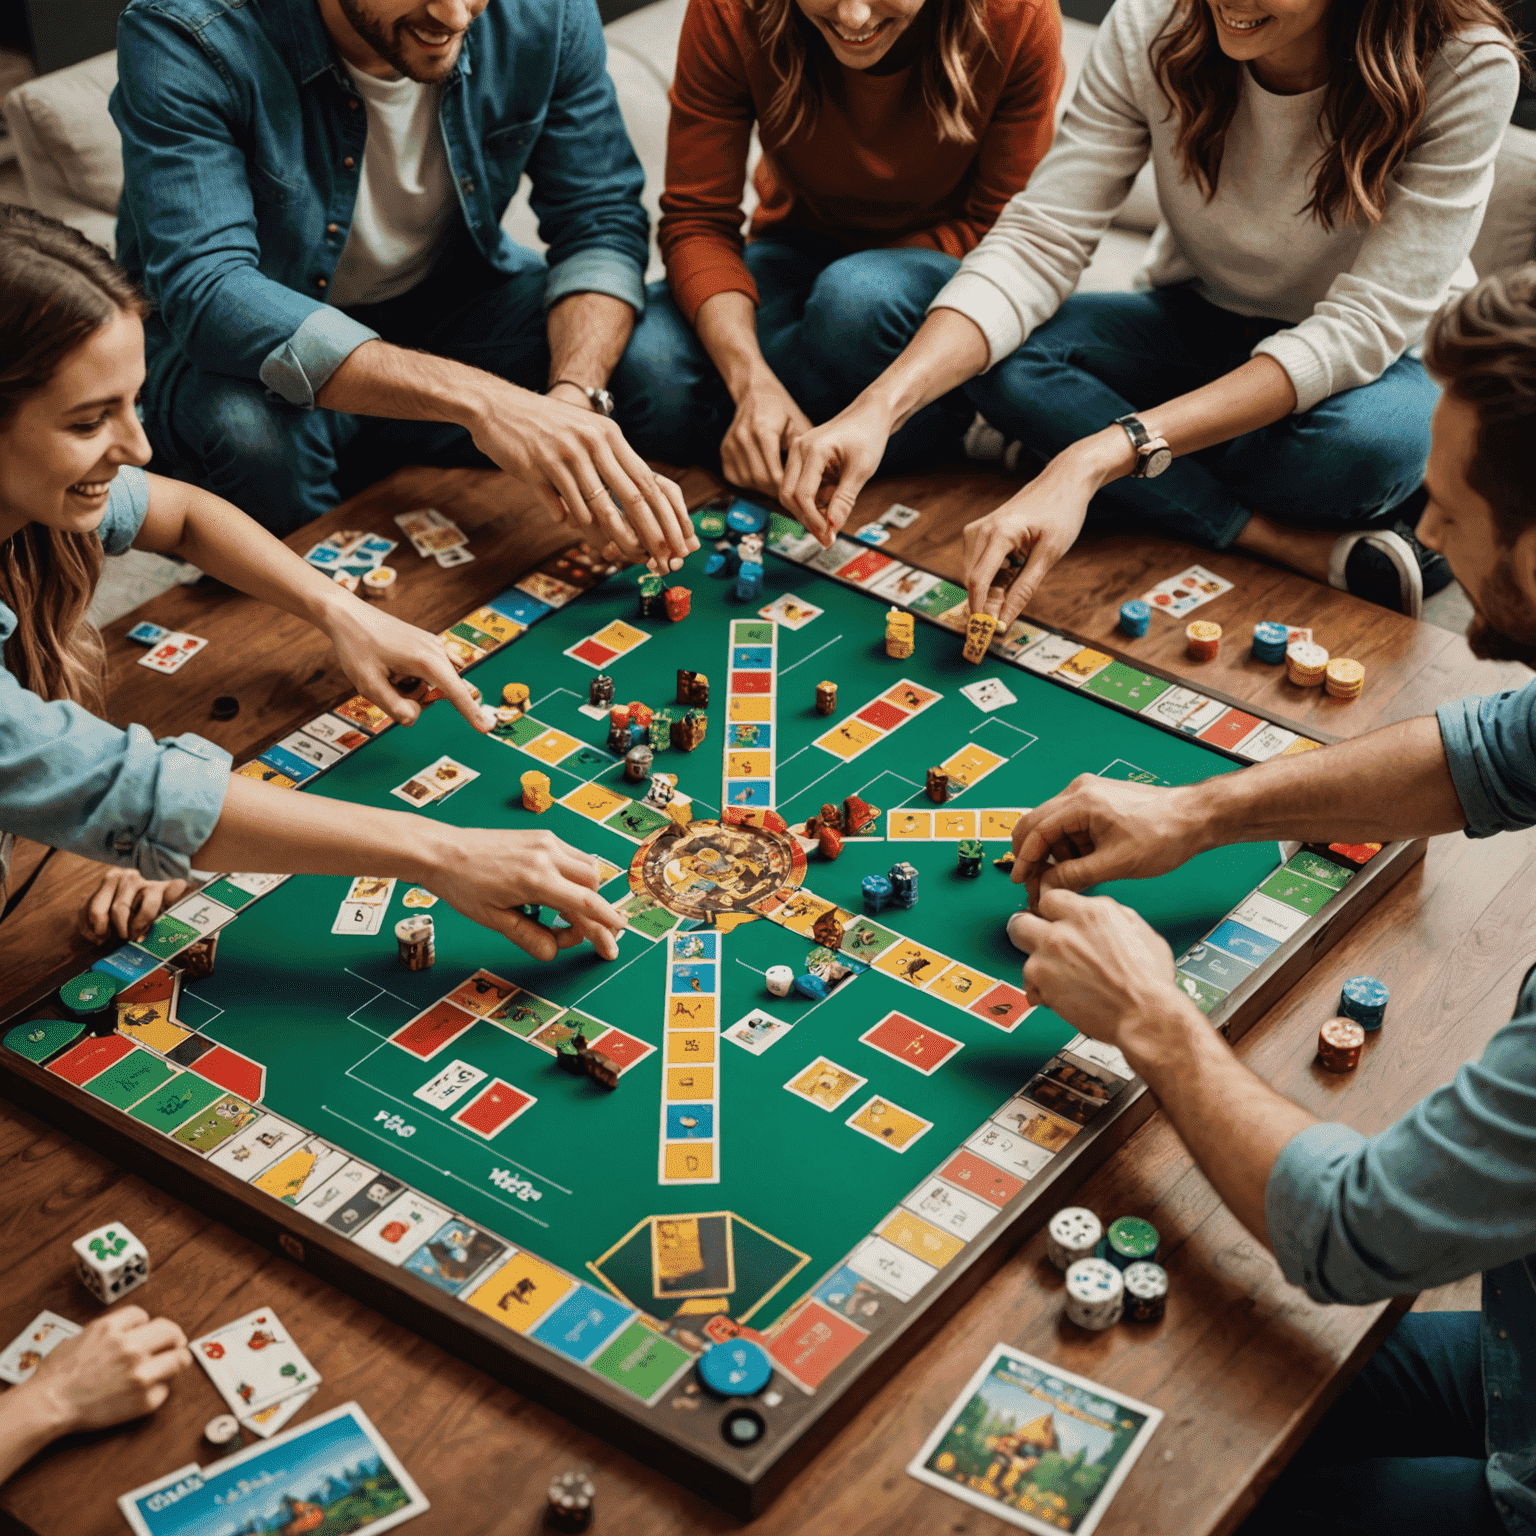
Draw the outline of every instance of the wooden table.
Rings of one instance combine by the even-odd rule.
[[[881,1389],[752,1530],[759,1533],[1004,1533],[1008,1526],[908,1480],[901,1469],[993,1343],[1005,1341],[1161,1406],[1168,1416],[1099,1528],[1108,1535],[1229,1532],[1407,1305],[1322,1309],[1284,1283],[1271,1257],[1224,1209],[1160,1114],[1084,1186],[1082,1201],[1103,1214],[1144,1213],[1161,1230],[1173,1293],[1160,1326],[1090,1336],[1062,1321],[1061,1285],[1038,1234]],[[125,1221],[151,1248],[154,1276],[133,1298],[196,1333],[262,1304],[276,1307],[325,1377],[311,1412],[358,1398],[435,1505],[419,1528],[469,1535],[534,1531],[551,1472],[584,1459],[599,1479],[599,1529],[634,1536],[731,1530],[736,1522],[679,1487],[42,1124],[22,1108],[0,1104],[0,1340],[9,1337],[44,1305],[84,1320],[96,1311],[71,1278],[69,1239],[111,1218]],[[1426,858],[1239,1045],[1253,1068],[1313,1111],[1371,1132],[1391,1122],[1480,1048],[1509,1017],[1523,970],[1536,953],[1536,843],[1515,836],[1477,843],[1458,836],[1435,839]],[[1218,661],[1193,669],[1183,661],[1181,626],[1163,620],[1126,650],[1327,732],[1349,736],[1467,694],[1521,685],[1523,670],[1475,662],[1461,639],[1235,555],[1210,555],[1154,538],[1116,537],[1085,541],[1059,565],[1032,616],[1115,648],[1118,603],[1199,559],[1237,584],[1203,612],[1226,623],[1230,637]],[[166,593],[108,629],[112,717],[166,734],[196,729],[243,759],[351,691],[321,636],[206,582]],[[505,478],[488,472],[404,470],[292,539],[302,549],[341,525],[393,533],[390,513],[435,504],[466,527],[477,561],[446,572],[404,550],[394,611],[437,630],[565,541]],[[221,1403],[195,1367],[151,1420],[55,1446],[0,1491],[0,1527],[51,1536],[121,1531],[115,1495],[208,1452],[199,1432]],[[58,854],[0,935],[0,996],[16,1006],[89,961],[91,948],[71,935],[72,914],[95,878],[94,865]],[[855,527],[901,499],[925,513],[885,548],[948,576],[960,575],[959,528],[1006,496],[1010,482],[975,473],[883,482],[861,498]],[[1369,669],[1365,696],[1348,704],[1296,689],[1246,656],[1245,632],[1259,617],[1312,625],[1333,653],[1356,655]],[[1317,1023],[1332,1012],[1343,977],[1362,970],[1381,976],[1393,990],[1391,1020],[1352,1077],[1331,1077],[1312,1064]],[[141,617],[208,637],[211,648],[171,682],[136,666],[124,632]],[[232,691],[243,701],[236,721],[212,722],[211,697]],[[683,478],[692,505],[716,488],[698,473]],[[1465,1284],[1436,1296],[1440,1305],[1476,1306]],[[23,848],[16,869],[22,879],[38,851]]]

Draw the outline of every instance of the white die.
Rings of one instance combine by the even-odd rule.
[[[79,1277],[87,1289],[103,1304],[110,1304],[149,1278],[149,1257],[143,1245],[123,1223],[109,1223],[86,1234],[72,1244]]]

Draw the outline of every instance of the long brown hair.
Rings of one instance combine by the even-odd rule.
[[[920,11],[909,25],[932,25],[932,45],[923,50],[918,65],[918,81],[923,104],[932,119],[938,140],[969,144],[978,140],[977,100],[972,78],[978,56],[993,49],[987,26],[988,0],[926,0],[926,8],[935,14],[929,23]],[[779,82],[761,125],[780,142],[814,128],[823,88],[806,41],[816,34],[795,0],[744,0],[755,19],[758,40]]]
[[[1321,115],[1326,146],[1313,168],[1312,195],[1303,209],[1330,231],[1339,223],[1377,223],[1385,214],[1387,182],[1413,144],[1427,104],[1426,75],[1437,52],[1460,32],[1479,25],[1496,28],[1515,46],[1508,20],[1495,0],[1332,0],[1325,21],[1329,72]],[[1239,100],[1244,66],[1221,52],[1209,0],[1180,0],[1151,49],[1154,72],[1179,121],[1176,144],[1184,172],[1211,199],[1217,190],[1225,140]]]
[[[63,362],[80,345],[123,312],[144,313],[144,302],[125,274],[99,248],[70,227],[27,208],[0,204],[0,431],[4,430],[23,403],[47,385]],[[16,613],[17,627],[3,647],[3,662],[22,685],[46,699],[71,699],[99,710],[104,693],[104,656],[100,636],[85,616],[102,569],[102,546],[96,533],[75,534],[30,522],[0,545],[0,598]]]

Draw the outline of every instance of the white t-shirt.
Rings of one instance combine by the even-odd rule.
[[[349,235],[329,286],[329,302],[340,307],[381,302],[404,293],[423,279],[448,238],[459,211],[439,118],[441,86],[422,84],[404,76],[386,79],[365,74],[342,61],[367,110],[366,145],[361,165],[358,194]]]

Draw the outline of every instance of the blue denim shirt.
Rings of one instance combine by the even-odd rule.
[[[377,333],[326,303],[326,292],[350,230],[364,154],[367,116],[338,59],[315,0],[130,0],[118,21],[119,80],[109,105],[123,142],[124,182],[117,223],[117,256],[155,306],[147,330],[146,412],[154,413],[169,351],[199,369],[256,380],[293,405],[307,408],[342,360]],[[510,241],[499,222],[526,171],[548,256],[547,305],[577,291],[606,292],[642,310],[650,225],[639,198],[644,178],[619,113],[594,0],[492,0],[466,33],[457,64],[444,82],[439,117],[463,217],[476,246],[495,270],[511,275],[543,265],[544,258]]]
[[[221,812],[231,766],[228,753],[192,733],[156,742],[142,725],[119,729],[70,701],[46,701],[24,688],[9,670],[0,665],[0,833],[21,835],[101,862],[134,867],[149,879],[187,878],[192,856],[211,834]],[[148,482],[143,470],[125,467],[117,472],[99,534],[106,554],[121,554],[129,548],[148,511]],[[18,619],[12,609],[0,602],[0,646],[14,633]]]
[[[1488,1481],[1497,1509],[1510,1532],[1536,1536],[1536,1129],[1536,974],[1536,967],[1525,975],[1513,1020],[1493,1037],[1483,1053],[1389,1128],[1369,1139],[1339,1124],[1317,1124],[1296,1135],[1278,1157],[1266,1190],[1266,1225],[1284,1274],[1318,1301],[1363,1304],[1483,1272],[1482,1372],[1487,1414]],[[1443,706],[1438,713],[1443,745],[1471,837],[1536,826],[1536,682],[1523,689]]]

